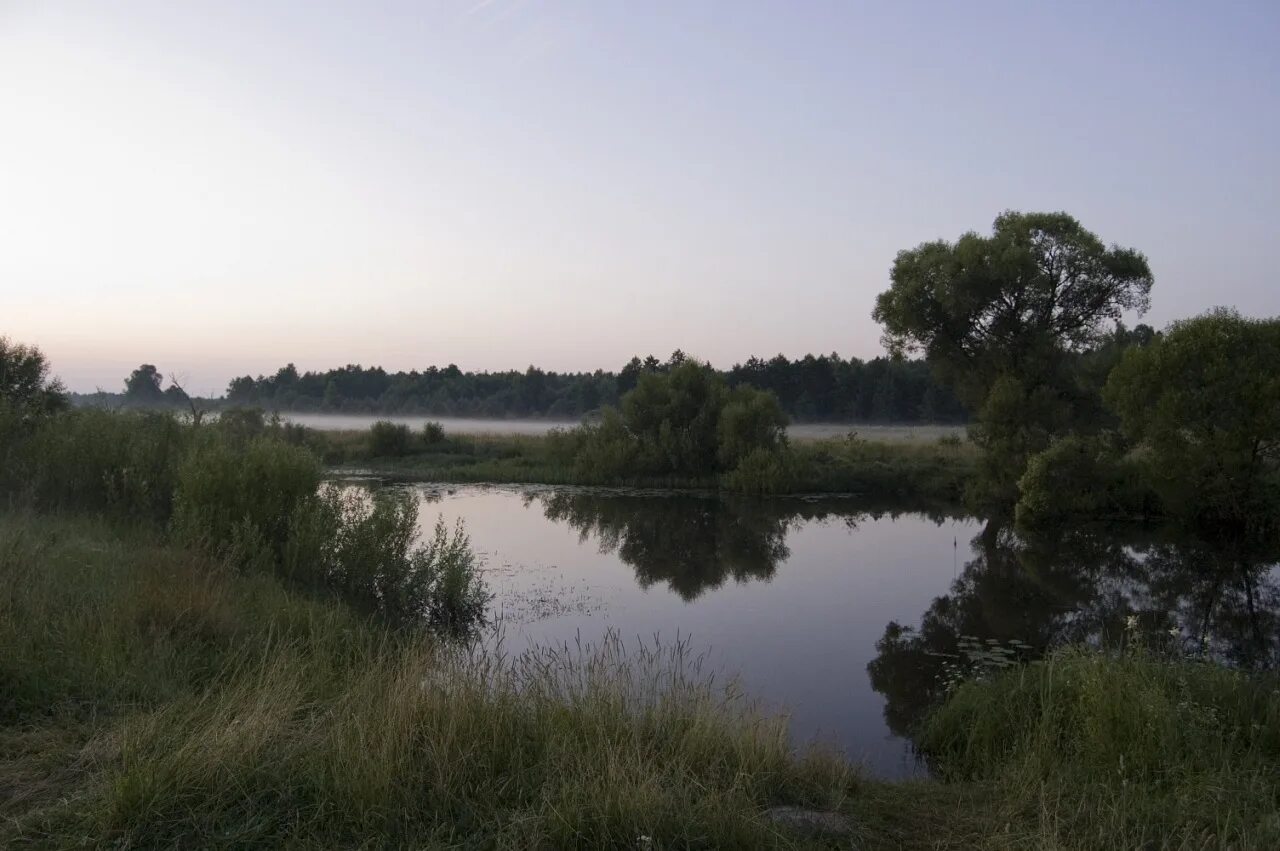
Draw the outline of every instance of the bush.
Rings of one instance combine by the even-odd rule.
[[[1019,484],[1020,495],[1015,514],[1018,525],[1027,530],[1052,528],[1071,522],[1138,516],[1154,504],[1155,498],[1136,464],[1124,456],[1113,442],[1105,437],[1068,436],[1057,440],[1047,449],[1031,457]]]
[[[150,412],[113,413],[95,408],[69,411],[20,426],[13,424],[0,475],[0,487],[14,497],[41,509],[107,511],[136,520],[145,519],[161,523],[169,521],[178,465],[192,442],[193,431],[169,414]]]
[[[330,520],[333,535],[324,550],[325,583],[351,604],[397,625],[427,625],[449,633],[466,634],[482,624],[488,599],[468,539],[461,523],[451,532],[438,520],[432,538],[425,546],[415,547],[418,537],[418,505],[415,493],[396,490],[377,491],[371,495],[353,488],[343,489],[328,485],[320,497],[324,513]]]
[[[243,564],[265,560],[272,569],[284,563],[291,550],[291,538],[303,514],[314,509],[322,473],[319,463],[309,451],[270,437],[258,437],[239,449],[221,435],[207,434],[184,460],[179,470],[174,495],[173,529],[178,538]]]
[[[722,378],[706,365],[687,359],[666,373],[643,373],[635,389],[624,395],[620,411],[605,407],[598,422],[581,426],[575,469],[580,480],[605,483],[636,477],[708,477],[735,469],[744,458],[756,451],[776,452],[785,446],[786,418],[773,394],[745,387],[729,390]],[[557,443],[562,449],[566,441],[558,437]]]
[[[411,441],[410,432],[407,425],[393,423],[389,421],[381,420],[374,423],[370,429],[370,453],[375,457],[399,457],[408,453]]]
[[[746,494],[766,495],[791,492],[797,479],[795,459],[789,450],[773,451],[763,448],[756,448],[746,455],[734,470],[725,475],[722,483],[727,489]]]
[[[269,428],[269,423],[263,408],[231,407],[220,412],[212,424],[215,429],[234,444],[243,445],[256,438],[263,436]]]
[[[444,442],[445,438],[445,432],[443,427],[439,422],[429,421],[424,424],[422,430],[422,435],[423,443],[430,447]]]

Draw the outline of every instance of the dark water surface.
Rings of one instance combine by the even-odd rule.
[[[1270,565],[1244,565],[1150,533],[1081,532],[1052,542],[1028,540],[994,524],[967,517],[875,511],[846,499],[766,500],[566,488],[413,485],[422,500],[421,524],[462,519],[481,558],[510,651],[532,642],[596,642],[611,628],[628,640],[687,640],[716,669],[737,675],[746,693],[772,709],[788,711],[796,744],[817,739],[835,744],[879,777],[896,778],[923,773],[906,737],[923,711],[942,694],[944,668],[962,636],[1027,643],[1033,655],[1061,642],[1112,644],[1138,638],[1166,649],[1211,655],[1237,664],[1273,664],[1279,657],[1277,571]]]

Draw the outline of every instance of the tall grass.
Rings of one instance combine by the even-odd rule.
[[[85,409],[64,412],[4,435],[6,444],[0,448],[0,492],[19,502],[47,510],[87,510],[154,522],[166,522],[171,511],[178,463],[191,444],[191,430],[170,415],[144,412],[117,413]]]
[[[6,588],[0,630],[0,658],[6,704],[0,736],[35,736],[56,749],[0,748],[0,790],[47,770],[47,784],[0,804],[0,845],[151,847],[345,847],[584,848],[651,847],[774,847],[792,844],[760,816],[772,802],[836,806],[854,789],[846,764],[820,755],[793,757],[780,719],[761,718],[734,689],[712,686],[683,647],[627,649],[615,637],[601,646],[532,651],[511,657],[491,649],[467,649],[360,621],[344,607],[294,594],[265,575],[213,569],[208,558],[99,523],[30,517],[0,518],[0,587]]]
[[[947,779],[993,783],[1003,804],[1002,821],[1024,825],[1027,846],[1068,848],[1277,848],[1280,838],[1280,680],[1201,663],[1160,658],[1141,650],[1118,657],[1070,648],[1051,655],[1041,664],[1021,667],[985,681],[963,685],[927,722],[918,743]]]

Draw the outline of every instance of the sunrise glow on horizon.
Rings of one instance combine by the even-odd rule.
[[[467,3],[0,3],[0,195],[0,334],[41,346],[71,390],[118,389],[124,374],[144,361],[187,376],[195,392],[221,393],[231,376],[359,363],[404,369],[456,363],[464,369],[617,370],[631,355],[684,350],[724,367],[753,355],[827,353],[873,357],[882,351],[870,310],[898,250],[988,227],[1001,210],[1067,210],[1102,238],[1146,252],[1157,280],[1147,321],[1155,326],[1226,303],[1250,315],[1280,315],[1280,166],[1280,7],[1274,4],[1046,5],[996,3],[981,17],[964,4],[571,4],[472,0]]]

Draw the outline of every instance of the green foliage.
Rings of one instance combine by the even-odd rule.
[[[469,634],[482,625],[489,596],[483,585],[470,543],[461,522],[452,532],[439,520],[430,539],[424,546],[417,546],[418,505],[416,495],[409,491],[383,490],[370,496],[355,489],[343,490],[330,486],[322,494],[323,515],[334,532],[321,553],[320,564],[324,564],[322,582],[361,610],[378,613],[385,621],[398,626],[424,624],[453,635]]]
[[[423,425],[422,432],[423,443],[429,447],[438,445],[444,442],[446,437],[444,428],[439,422],[428,422]]]
[[[598,422],[581,427],[576,444],[558,436],[561,450],[573,453],[573,462],[580,475],[596,477],[606,483],[630,475],[697,477],[729,472],[754,452],[777,453],[786,445],[786,418],[773,395],[742,386],[730,389],[713,369],[690,358],[663,372],[645,372],[639,376],[635,389],[624,396],[620,412],[606,408]],[[759,467],[759,457],[751,463]]]
[[[731,390],[720,412],[718,430],[717,460],[723,469],[733,470],[749,456],[761,453],[775,453],[787,444],[786,430],[787,419],[775,397],[768,393],[746,387],[738,387]]]
[[[747,452],[729,472],[725,473],[721,479],[721,485],[731,491],[742,494],[765,495],[792,493],[802,480],[798,470],[796,456],[788,449],[779,450],[758,447]]]
[[[411,443],[411,434],[408,426],[404,424],[399,424],[384,420],[374,422],[370,429],[370,452],[376,457],[395,457],[402,456],[408,453]]]
[[[1038,824],[1039,847],[1188,847],[1260,848],[1280,845],[1280,823],[1274,806],[1280,791],[1275,765],[1280,764],[1280,692],[1274,679],[1210,665],[1158,658],[1140,650],[1118,657],[1071,649],[1057,652],[1044,661],[961,686],[928,721],[918,742],[936,768],[950,779],[975,779],[991,783],[1007,808],[1004,818]]]
[[[113,413],[89,408],[64,412],[44,419],[8,445],[5,467],[0,470],[0,489],[36,507],[47,510],[70,509],[112,512],[132,519],[168,522],[179,463],[190,444],[191,431],[168,414],[141,412]]]
[[[174,496],[173,531],[178,538],[239,562],[272,568],[284,562],[299,513],[312,510],[323,472],[312,453],[270,437],[256,437],[241,447],[217,435],[206,435],[183,460],[179,468]]]
[[[125,380],[125,400],[132,404],[144,406],[157,405],[164,401],[164,395],[161,388],[162,382],[162,377],[156,366],[151,364],[143,364],[132,372]]]
[[[1140,517],[1152,514],[1156,508],[1144,472],[1111,436],[1073,436],[1057,439],[1047,450],[1032,456],[1018,485],[1020,495],[1015,510],[1016,523],[1024,530],[1046,530],[1061,527],[1073,522]]]
[[[1100,341],[1106,322],[1119,320],[1122,310],[1146,310],[1153,280],[1146,259],[1135,250],[1107,246],[1066,213],[1021,213],[1009,211],[996,218],[990,238],[969,232],[953,243],[938,240],[898,254],[891,273],[892,287],[878,297],[873,317],[885,327],[885,342],[893,352],[921,350],[973,406],[981,404],[995,380],[1004,375],[1028,377],[1045,372],[1063,351],[1081,351]]]
[[[1111,375],[1106,388],[1106,402],[1118,414],[1127,437],[1140,444],[1148,472],[1169,512],[1211,534],[1261,539],[1280,533],[1280,376],[1280,320],[1252,320],[1223,309],[1174,324],[1150,346],[1129,351]]]
[[[0,440],[6,436],[6,421],[15,426],[43,418],[65,409],[68,403],[66,392],[60,381],[51,377],[47,359],[37,347],[12,342],[9,338],[0,336]]]
[[[893,266],[891,288],[879,296],[872,316],[885,327],[885,342],[892,352],[921,351],[938,373],[978,415],[972,436],[986,454],[969,496],[981,508],[1012,505],[1017,500],[1017,484],[1031,456],[1047,448],[1051,439],[1081,424],[1092,429],[1088,382],[1076,377],[1082,356],[1115,336],[1104,333],[1108,324],[1117,324],[1124,310],[1145,311],[1153,281],[1146,259],[1135,250],[1107,246],[1066,213],[1005,213],[997,218],[990,238],[969,232],[953,243],[938,240],[898,254]]]
[[[321,411],[485,417],[531,416],[570,420],[593,416],[603,407],[617,405],[621,397],[635,388],[641,375],[666,373],[690,359],[679,350],[664,362],[653,356],[633,358],[617,372],[556,373],[534,368],[490,373],[463,372],[454,365],[393,373],[378,367],[347,366],[322,372],[300,372],[291,364],[268,376],[233,378],[226,391],[226,403],[292,411]],[[954,394],[937,382],[928,366],[922,361],[880,357],[865,361],[832,353],[791,360],[780,354],[766,360],[755,356],[720,373],[730,387],[746,386],[774,393],[787,414],[801,420],[855,422],[962,422],[967,415]]]

